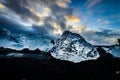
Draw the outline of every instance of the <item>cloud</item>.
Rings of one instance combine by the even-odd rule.
[[[89,8],[91,8],[95,6],[96,4],[101,2],[101,0],[86,0],[88,1],[84,4]]]
[[[56,34],[62,34],[62,32],[61,28],[59,24],[55,22],[51,23],[51,24],[54,28],[53,33]]]
[[[73,15],[73,9],[68,7],[68,4],[72,1],[68,0],[6,0],[2,1],[4,0],[0,1],[1,3],[1,7],[4,6],[7,8],[5,10],[4,8],[4,13],[1,13],[1,11],[0,11],[1,15],[5,16],[4,17],[9,19],[15,22],[17,23],[15,24],[19,24],[22,25],[26,27],[34,28],[35,30],[35,28],[34,24],[35,25],[38,27],[36,28],[41,27],[45,27],[44,29],[48,30],[47,31],[56,33],[57,32],[62,33],[60,32],[66,30],[66,21],[64,17],[64,16],[69,15]],[[58,23],[56,24],[59,25],[59,32],[55,27],[54,23]]]
[[[0,4],[0,9],[3,9],[4,7],[4,6],[1,2]]]
[[[80,26],[77,25],[73,26],[68,26],[68,29],[73,32],[75,33],[79,33],[80,34],[85,31],[87,31],[87,28],[84,26]]]
[[[68,3],[72,2],[70,1],[72,0],[56,0],[57,5],[63,8],[67,7]]]
[[[6,18],[2,16],[0,16],[0,21],[1,25],[0,23],[0,28],[4,28],[8,30],[13,33],[17,33],[15,34],[20,33],[24,33],[29,32],[30,29],[23,28],[25,27],[23,26],[22,26],[13,22],[13,21]]]
[[[86,0],[85,5],[84,3],[84,7],[88,10],[86,11],[88,15],[93,15],[94,13],[93,14],[94,10],[93,7],[97,5],[96,4],[100,3],[101,2],[103,1],[101,0]]]
[[[76,16],[72,15],[67,15],[69,16],[65,16],[66,21],[76,23],[77,23],[81,20]]]
[[[110,22],[107,20],[102,23],[106,24],[109,24]]]
[[[120,36],[119,32],[116,31],[115,33],[114,31],[107,29],[101,29],[98,31],[88,30],[87,28],[85,29],[84,30],[84,31],[80,33],[87,41],[95,45],[112,45],[117,43],[117,39],[120,38]]]
[[[98,17],[97,22],[98,22],[102,24],[110,24],[110,21],[108,20],[106,20],[99,18]]]
[[[11,14],[12,12],[18,15],[17,16],[21,17],[21,19],[26,20],[29,17],[33,19],[36,21],[38,20],[37,16],[35,16],[35,15],[31,13],[31,11],[30,10],[24,7],[24,5],[27,5],[24,2],[22,2],[22,0],[5,0],[2,3],[7,9],[6,12],[8,14],[10,13]],[[11,11],[9,12],[9,11]],[[11,12],[11,13],[10,12]]]
[[[120,19],[117,20],[120,22]]]
[[[116,44],[117,43],[117,39],[115,38],[111,38],[107,37],[103,40],[106,42],[112,43]]]
[[[72,2],[69,0],[0,0],[0,24],[1,22],[0,27],[5,28],[14,32],[21,32],[24,30],[30,29],[34,30],[38,32],[41,32],[48,35],[51,34],[62,34],[63,31],[67,29],[80,34],[84,37],[85,37],[85,39],[94,44],[111,44],[115,43],[115,40],[120,37],[120,34],[111,30],[106,29],[108,30],[103,29],[99,31],[91,30],[88,29],[81,21],[78,16],[75,15],[74,10],[73,8],[70,8],[68,4]],[[92,10],[91,8],[95,6],[97,4],[101,2],[101,0],[87,0],[87,3],[86,1],[85,6],[87,6],[88,13],[91,14],[92,14]],[[100,18],[96,21],[103,24],[109,24],[110,22],[111,21],[100,19]],[[89,25],[89,20],[88,23]],[[88,18],[87,16],[86,18]]]
[[[101,22],[103,20],[100,18],[96,20],[98,21],[96,22]]]
[[[78,31],[82,31],[86,30],[86,27],[82,26],[78,26],[77,29]]]

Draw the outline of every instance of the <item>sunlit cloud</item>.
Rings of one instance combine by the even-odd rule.
[[[110,43],[115,43],[113,44],[117,43],[117,39],[115,38],[113,38],[107,37],[103,40]]]
[[[47,17],[51,16],[50,15],[50,11],[51,13],[50,8],[46,7],[42,7],[42,11],[40,12],[35,9],[31,7],[28,7],[28,8],[33,14],[37,16],[38,20],[37,22],[35,21],[33,20],[35,19],[29,18],[28,17],[28,22],[29,20],[32,24],[39,25],[44,25],[44,21],[46,18]],[[37,6],[38,6],[38,5],[37,4]]]
[[[1,2],[0,5],[0,9],[3,9],[5,7]]]
[[[69,30],[75,33],[79,33],[80,34],[87,31],[87,28],[85,26],[81,26],[75,25],[77,26],[71,26],[71,28],[69,28]]]
[[[55,22],[51,23],[51,24],[54,28],[53,33],[56,34],[62,34],[62,32],[61,28],[59,24]]]
[[[79,30],[82,31],[86,29],[86,27],[82,26],[78,26],[77,28],[78,32]]]
[[[28,7],[29,10],[38,17],[41,18],[48,17],[51,11],[50,8],[46,7],[42,7],[41,8],[40,3],[38,7],[40,7],[41,11],[39,11],[33,7]]]
[[[81,20],[76,16],[72,15],[67,15],[69,16],[65,16],[66,21],[69,22],[77,23]]]
[[[68,3],[72,2],[70,1],[72,0],[56,0],[57,5],[64,8],[68,6]]]

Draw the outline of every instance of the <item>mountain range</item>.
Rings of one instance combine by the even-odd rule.
[[[76,63],[83,61],[89,60],[96,59],[99,57],[100,57],[99,51],[97,50],[98,46],[95,46],[87,42],[83,37],[76,33],[73,33],[69,31],[64,31],[60,38],[56,40],[49,39],[49,38],[45,36],[47,35],[41,34],[43,33],[33,34],[32,33],[26,34],[14,35],[9,32],[8,30],[4,29],[0,29],[1,34],[0,35],[0,47],[9,48],[17,50],[21,50],[27,48],[30,50],[34,50],[38,49],[42,51],[49,52],[50,52],[53,57],[57,59],[70,61]],[[111,46],[99,46],[107,52],[105,53],[109,53],[111,54],[115,57],[120,57],[120,46],[118,45],[115,45]]]

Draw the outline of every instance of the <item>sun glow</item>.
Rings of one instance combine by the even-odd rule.
[[[0,5],[0,9],[3,9],[5,7],[1,2]]]
[[[80,20],[77,16],[71,15],[67,16],[65,16],[65,18],[67,22],[78,23]]]

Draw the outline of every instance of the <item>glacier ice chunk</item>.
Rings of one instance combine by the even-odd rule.
[[[54,45],[54,46],[51,51],[51,55],[56,58],[61,60],[65,60],[70,61],[76,63],[87,60],[96,59],[99,57],[99,54],[95,47],[87,42],[86,42],[84,38],[78,34],[70,32],[71,31],[65,31],[61,37],[61,38],[56,41]]]

